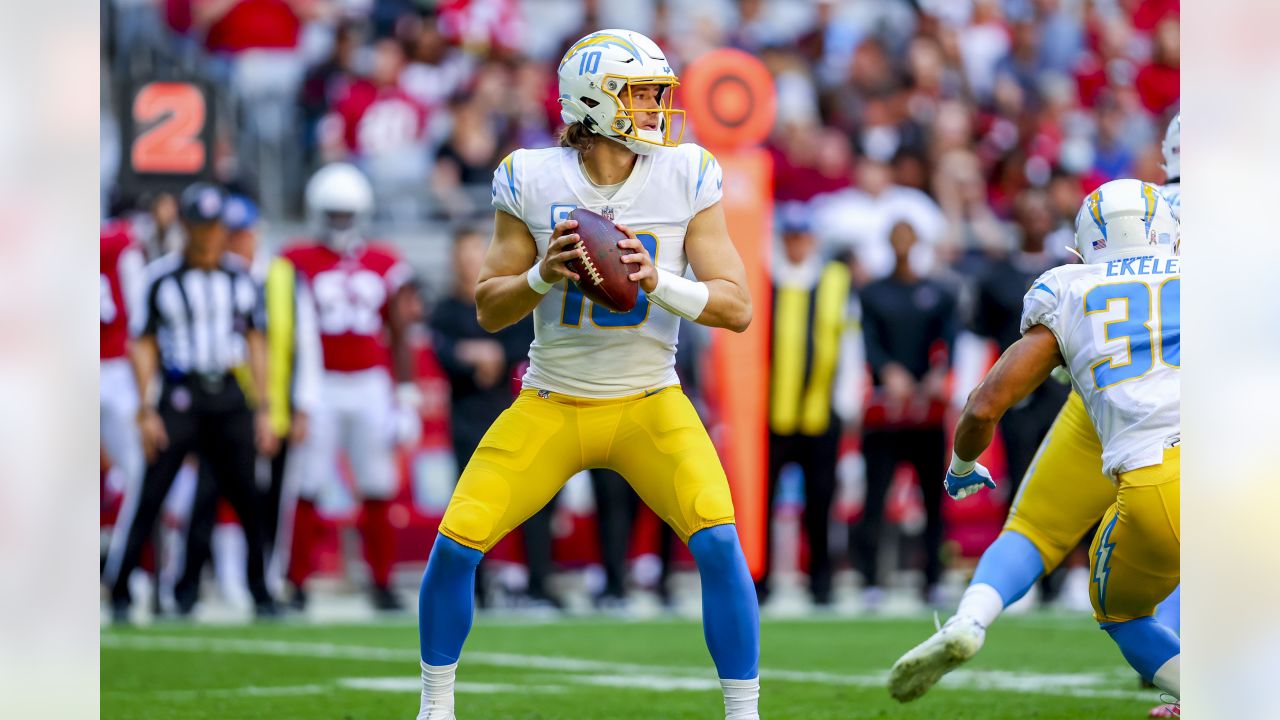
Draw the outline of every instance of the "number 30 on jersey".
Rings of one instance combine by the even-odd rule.
[[[1145,282],[1129,282],[1096,286],[1086,294],[1084,300],[1086,316],[1110,311],[1113,303],[1123,303],[1124,317],[1102,323],[1102,340],[1107,343],[1124,340],[1128,348],[1128,360],[1119,363],[1114,355],[1102,359],[1091,368],[1097,389],[1104,390],[1119,383],[1144,377],[1155,366],[1157,351],[1160,361],[1171,367],[1180,367],[1180,278],[1170,278],[1154,289]],[[1158,307],[1153,313],[1152,300],[1154,294],[1158,299]],[[1158,322],[1154,329],[1151,324],[1153,318]]]

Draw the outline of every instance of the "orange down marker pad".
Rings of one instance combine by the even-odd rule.
[[[758,58],[737,50],[721,49],[702,56],[685,71],[682,87],[687,116],[699,142],[717,155],[724,177],[723,207],[731,237],[745,265],[753,309],[753,322],[743,334],[715,330],[709,359],[711,398],[720,425],[712,432],[730,482],[738,531],[751,574],[758,579],[763,571],[766,555],[768,443],[769,336],[771,304],[768,260],[772,241],[772,163],[769,154],[759,147],[774,126],[775,92],[771,76]]]

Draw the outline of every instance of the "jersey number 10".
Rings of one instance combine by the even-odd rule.
[[[590,318],[593,324],[602,329],[619,329],[639,327],[647,321],[650,303],[642,288],[638,293],[636,305],[629,311],[621,313],[615,312],[604,306],[592,303]],[[582,292],[577,284],[566,280],[567,284],[562,311],[561,325],[579,328],[585,300]],[[637,232],[636,236],[656,264],[658,256],[658,241],[654,234],[646,232]]]
[[[1086,316],[1109,310],[1112,302],[1125,302],[1125,317],[1103,323],[1104,342],[1124,340],[1128,346],[1128,361],[1119,364],[1112,355],[1092,365],[1092,373],[1097,389],[1103,390],[1125,381],[1141,378],[1151,371],[1155,363],[1155,352],[1159,352],[1161,362],[1170,367],[1180,368],[1180,278],[1174,277],[1163,282],[1156,291],[1159,302],[1155,317],[1158,321],[1156,328],[1152,328],[1152,286],[1143,282],[1130,282],[1098,286],[1089,291],[1084,298]]]

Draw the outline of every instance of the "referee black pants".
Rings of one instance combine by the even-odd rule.
[[[850,549],[855,565],[862,570],[867,586],[880,586],[883,580],[880,576],[878,557],[887,496],[898,465],[906,461],[914,467],[922,493],[926,519],[923,539],[925,581],[928,589],[942,578],[941,549],[943,534],[942,506],[943,484],[946,467],[946,441],[944,430],[940,426],[864,429],[862,451],[865,463],[866,490],[863,517],[850,527]]]
[[[805,500],[803,523],[810,551],[809,576],[810,590],[815,604],[827,605],[831,599],[832,566],[829,549],[830,516],[835,494],[841,423],[833,414],[826,432],[815,437],[801,434],[783,435],[770,432],[769,451],[768,503],[766,530],[766,561],[763,575],[757,583],[757,593],[762,600],[768,595],[768,585],[773,563],[773,507],[777,495],[781,471],[787,464],[796,463],[803,471]]]
[[[129,600],[128,578],[138,564],[144,543],[151,536],[168,492],[185,458],[193,452],[210,471],[221,493],[233,506],[245,531],[248,549],[247,576],[249,588],[256,603],[268,603],[271,599],[265,584],[262,530],[255,494],[253,470],[255,457],[253,416],[237,383],[229,375],[215,388],[196,383],[165,383],[158,410],[169,442],[147,467],[119,569],[112,586],[112,603],[127,604]]]
[[[207,464],[202,463],[198,475],[197,485],[187,529],[185,558],[181,575],[174,587],[175,600],[180,609],[190,609],[198,601],[202,570],[212,557],[212,537],[217,521],[219,486]],[[270,461],[270,478],[266,489],[259,488],[258,469],[255,464],[254,498],[261,523],[264,553],[269,562],[278,551],[277,547],[283,485],[289,452],[288,437],[281,439],[278,452]]]

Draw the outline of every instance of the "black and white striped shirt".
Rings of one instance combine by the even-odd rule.
[[[183,256],[175,253],[158,259],[149,265],[143,310],[131,318],[131,332],[135,337],[151,335],[156,338],[165,375],[216,374],[229,372],[247,359],[246,332],[264,326],[264,307],[261,295],[256,285],[237,259],[224,255],[215,269],[205,270],[190,266]]]

